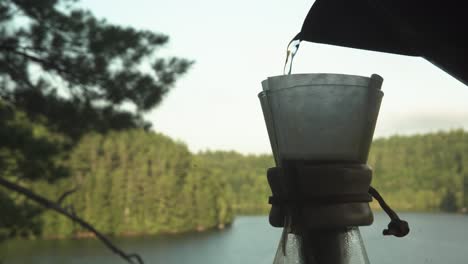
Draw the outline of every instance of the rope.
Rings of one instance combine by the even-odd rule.
[[[308,205],[313,204],[317,205],[328,204],[353,203],[366,202],[372,202],[372,196],[367,193],[363,194],[347,194],[328,196],[308,196],[307,198],[295,199],[283,199],[279,197],[275,196],[269,196],[269,204],[276,205]]]
[[[378,191],[371,186],[370,186],[369,190],[369,194],[376,199],[381,207],[391,219],[391,221],[388,225],[388,229],[384,229],[383,231],[383,235],[392,235],[398,237],[402,237],[406,236],[409,232],[410,231],[408,222],[405,221],[400,219],[393,209],[390,208],[390,207],[385,201]]]

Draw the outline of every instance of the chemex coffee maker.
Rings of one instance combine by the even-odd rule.
[[[374,189],[370,187],[372,176],[372,169],[366,164],[383,95],[381,88],[383,79],[375,74],[370,77],[336,74],[292,74],[270,77],[262,82],[263,91],[258,93],[275,161],[276,167],[268,169],[267,176],[272,193],[269,199],[271,206],[269,221],[272,226],[285,228],[273,263],[336,264],[369,263],[358,227],[373,224],[373,215],[369,205],[373,196],[380,201],[378,193],[373,194]],[[407,223],[403,221],[383,202],[383,209],[387,209],[392,221],[384,233],[399,236],[406,235],[409,231]]]

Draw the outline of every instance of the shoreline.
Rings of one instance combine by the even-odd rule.
[[[202,227],[200,226],[195,229],[183,231],[170,231],[155,233],[148,233],[124,232],[117,234],[103,234],[107,237],[111,239],[126,238],[132,238],[155,237],[175,237],[190,234],[217,232],[229,229],[233,225],[234,219],[231,223],[217,224],[216,226],[208,227]],[[51,241],[56,240],[85,240],[89,239],[98,240],[95,234],[91,232],[80,232],[70,236],[46,236],[24,237],[15,237],[7,238],[0,242],[6,242],[9,240],[20,240],[24,241],[45,240]]]
[[[244,212],[236,215],[230,223],[218,224],[215,226],[207,227],[199,226],[195,229],[183,231],[170,231],[155,233],[141,233],[125,232],[117,234],[104,234],[111,239],[126,238],[162,237],[174,237],[192,234],[198,234],[223,231],[231,228],[237,217],[268,217],[268,212],[250,212],[246,213]],[[22,240],[26,241],[41,240],[85,240],[90,239],[97,240],[96,236],[91,232],[80,232],[72,236],[53,236],[17,237],[8,238],[0,242],[6,242],[9,240]],[[454,212],[446,212],[438,210],[404,210],[394,209],[398,213],[428,214],[453,215],[468,216],[468,212],[461,210]],[[371,208],[373,213],[386,214],[381,208]]]

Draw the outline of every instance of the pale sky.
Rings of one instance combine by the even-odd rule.
[[[192,151],[207,150],[234,150],[244,153],[270,153],[271,149],[257,95],[261,88],[260,82],[270,76],[282,74],[287,42],[298,32],[307,13],[314,1],[282,0],[200,0],[196,1],[182,0],[82,0],[81,5],[92,10],[97,17],[105,18],[110,22],[163,33],[170,36],[170,42],[160,54],[184,57],[197,61],[192,69],[179,81],[160,106],[145,116],[152,122],[154,130],[186,143]],[[293,73],[337,73],[369,76],[374,72],[385,78],[382,89],[385,93],[375,133],[375,138],[397,134],[409,134],[468,127],[468,88],[464,85],[422,58],[409,57],[303,42],[295,59]]]

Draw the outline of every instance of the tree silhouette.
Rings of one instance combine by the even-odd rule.
[[[0,182],[2,186],[27,196],[41,205],[59,212],[63,209],[58,202],[54,207],[40,202],[49,200],[32,198],[34,193],[26,188],[31,181],[44,180],[52,182],[68,174],[64,163],[71,148],[86,133],[92,131],[102,132],[132,128],[148,129],[151,125],[142,119],[142,114],[157,106],[179,78],[190,68],[191,61],[175,57],[159,57],[156,51],[170,40],[166,35],[112,24],[97,18],[91,12],[76,7],[75,0],[2,0],[0,4],[0,116]],[[0,230],[20,230],[25,227],[37,228],[37,223],[27,223],[32,213],[37,214],[37,209],[26,203],[19,203],[0,192],[0,205],[2,212],[0,219]],[[4,216],[4,212],[14,212],[26,221],[15,222]],[[61,212],[75,217],[74,213],[66,211]]]
[[[32,120],[44,115],[60,130],[75,138],[88,130],[120,129],[130,127],[148,127],[148,123],[142,121],[141,114],[155,107],[169,91],[179,77],[186,72],[192,62],[185,59],[175,58],[162,58],[157,56],[157,49],[168,42],[168,36],[149,31],[117,26],[96,18],[88,11],[76,8],[73,0],[4,0],[0,4],[0,97],[23,109]],[[136,111],[124,111],[124,106]]]

